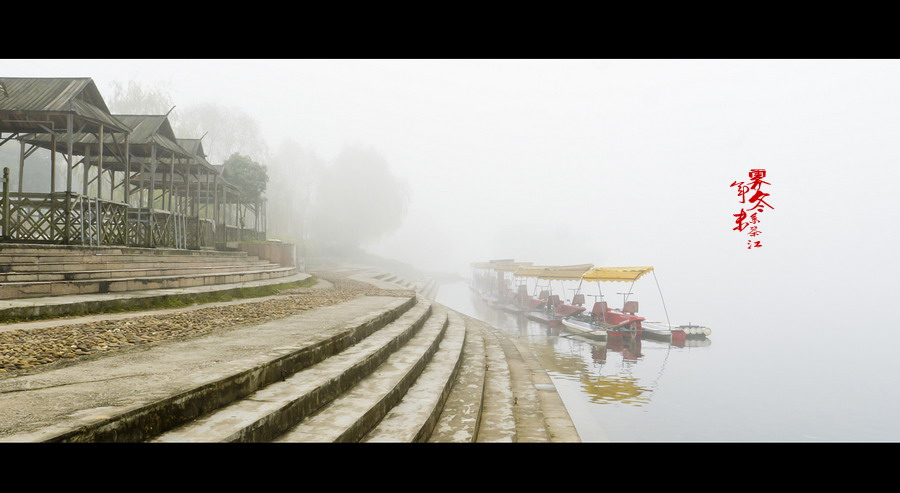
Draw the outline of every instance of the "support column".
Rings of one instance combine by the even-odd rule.
[[[130,159],[129,138],[129,134],[126,133],[124,138],[125,142],[125,168],[126,168],[124,184],[124,201],[130,208],[130,186],[131,176]]]
[[[151,174],[150,187],[148,191],[148,199],[149,217],[147,233],[147,246],[154,247],[155,243],[153,239],[153,227],[156,220],[153,210],[154,206],[155,185],[157,162],[157,154],[156,145],[154,144],[151,149],[151,164],[150,168]]]
[[[98,165],[97,183],[98,181],[97,191],[97,198],[102,199],[102,181],[103,173],[104,151],[104,126],[100,125],[99,140]]]
[[[55,192],[55,174],[56,166],[57,144],[56,134],[51,134],[51,154],[50,158],[51,164],[51,187],[50,192],[51,194]],[[68,182],[69,187],[71,183],[71,157],[70,158],[69,171],[67,174]],[[67,191],[69,190],[67,187]]]
[[[24,139],[20,141],[20,155],[19,172],[18,193],[21,194],[23,193],[24,176],[25,150],[25,144]]]
[[[72,176],[74,161],[74,117],[70,113],[67,117],[67,136],[68,150],[67,177],[67,185],[65,197],[65,206],[64,211],[65,215],[64,240],[64,244],[69,244],[71,235],[71,205],[70,194],[72,187]],[[56,152],[55,143],[55,138],[53,138],[53,155],[55,156]],[[51,184],[51,194],[55,191],[54,185]],[[54,166],[53,177],[55,174],[55,158],[54,161]],[[51,183],[55,181],[51,176]]]
[[[102,198],[102,184],[105,147],[105,127],[100,124],[99,135],[98,170],[97,181],[97,190],[96,211],[97,246],[103,244],[103,232],[102,228],[103,224],[103,219],[102,206],[100,202]]]
[[[80,201],[81,213],[81,235],[82,245],[84,245],[87,239],[87,226],[88,224],[86,216],[90,209],[85,210],[85,202],[88,196],[89,179],[90,159],[91,151],[89,146],[85,146],[85,155],[83,161],[82,197]]]
[[[129,243],[131,224],[129,220],[129,213],[131,208],[130,197],[130,188],[131,176],[130,159],[129,138],[129,134],[125,133],[124,139],[125,147],[125,175],[123,183],[123,197],[126,205],[124,229],[124,244],[126,247]]]

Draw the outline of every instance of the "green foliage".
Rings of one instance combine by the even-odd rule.
[[[259,198],[266,189],[269,178],[265,166],[253,160],[249,157],[234,152],[224,163],[223,174],[226,180],[238,187],[242,194],[243,200],[255,200]]]

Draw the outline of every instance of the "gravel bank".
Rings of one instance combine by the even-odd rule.
[[[327,288],[300,288],[283,292],[279,296],[261,301],[248,300],[240,303],[214,307],[198,308],[178,313],[146,315],[114,320],[107,320],[50,327],[0,332],[0,379],[49,368],[61,364],[69,364],[111,352],[124,350],[164,341],[201,336],[210,333],[286,317],[311,309],[343,302],[360,296],[413,295],[413,291],[379,289],[367,284],[347,279],[341,273],[315,272],[316,277],[330,281],[334,286]]]

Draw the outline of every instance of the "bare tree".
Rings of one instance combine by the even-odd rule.
[[[175,106],[170,96],[170,84],[159,83],[154,87],[145,87],[135,81],[131,80],[124,84],[118,81],[112,81],[113,95],[108,100],[107,104],[111,112],[115,114],[158,115],[166,114]],[[170,114],[170,123],[174,117]]]

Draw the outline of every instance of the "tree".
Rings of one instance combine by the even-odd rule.
[[[126,85],[118,81],[112,81],[113,93],[107,104],[112,114],[160,115],[168,113],[175,106],[170,96],[168,85],[159,84],[154,88],[146,88],[136,81],[130,80]],[[172,121],[173,115],[169,115]]]
[[[237,187],[241,191],[242,200],[248,202],[254,202],[260,198],[266,189],[269,178],[265,166],[253,160],[249,156],[233,153],[225,162],[223,168],[223,175],[226,180]]]
[[[112,114],[132,114],[155,115],[169,114],[168,118],[176,136],[182,138],[199,138],[203,135],[203,144],[209,161],[216,164],[220,163],[235,153],[240,153],[258,161],[267,161],[268,147],[258,123],[252,116],[236,106],[226,106],[216,103],[189,103],[170,112],[175,105],[170,95],[170,85],[160,83],[153,87],[146,87],[133,80],[126,84],[116,81],[112,82],[113,96],[107,101]]]
[[[339,249],[354,249],[378,239],[396,230],[401,225],[406,214],[409,202],[409,193],[407,183],[392,174],[386,160],[374,150],[352,147],[344,149],[329,167],[325,169],[319,181],[311,224],[323,246]]]
[[[202,103],[189,105],[180,110],[178,124],[174,129],[178,135],[198,137],[203,135],[204,148],[207,152],[209,161],[215,163],[221,162],[233,154],[238,153],[259,161],[266,161],[268,154],[268,147],[256,120],[238,107],[229,107],[214,103]]]
[[[267,201],[267,228],[272,237],[276,237],[300,243],[307,238],[309,210],[313,197],[314,186],[325,165],[314,151],[306,149],[292,139],[286,139],[279,145],[278,149],[267,162],[270,182],[266,192]]]

